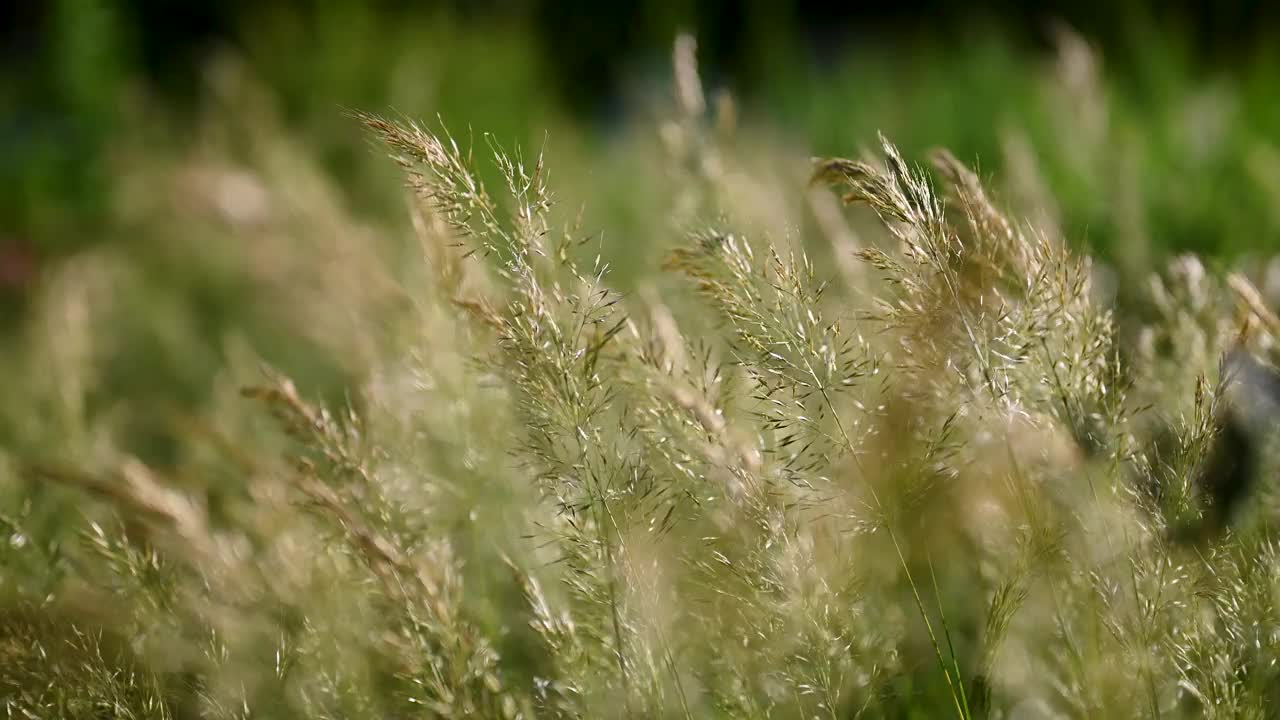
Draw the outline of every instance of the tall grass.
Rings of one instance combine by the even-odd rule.
[[[688,39],[677,42],[673,111],[663,125],[668,213],[635,230],[639,238],[666,235],[665,258],[626,295],[614,291],[604,243],[554,191],[555,158],[404,120],[357,116],[404,172],[419,261],[407,267],[335,209],[314,249],[276,289],[322,344],[360,368],[345,401],[316,401],[235,341],[203,416],[183,418],[173,463],[144,462],[94,403],[94,317],[113,282],[110,265],[87,265],[47,291],[46,320],[19,365],[30,416],[0,462],[0,705],[9,717],[497,717],[1267,717],[1276,685],[1275,598],[1280,562],[1269,525],[1276,509],[1272,488],[1245,486],[1274,464],[1269,447],[1271,357],[1279,324],[1246,276],[1219,277],[1186,256],[1133,291],[1142,301],[1115,306],[1102,268],[1066,245],[1061,228],[1013,219],[994,203],[976,174],[947,152],[933,153],[931,174],[884,141],[864,158],[800,161],[736,133],[730,100],[706,101]],[[476,167],[488,156],[502,184],[487,187]],[[308,229],[260,218],[238,229]],[[321,267],[332,274],[310,291],[301,281]]]

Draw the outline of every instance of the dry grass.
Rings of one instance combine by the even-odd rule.
[[[406,172],[423,271],[378,271],[376,247],[353,266],[325,257],[318,266],[393,285],[394,314],[347,282],[317,312],[339,308],[349,292],[360,305],[325,340],[357,342],[363,322],[385,321],[357,350],[370,368],[347,404],[325,410],[273,372],[238,394],[228,381],[219,409],[185,436],[190,462],[151,468],[116,447],[110,432],[81,426],[87,331],[69,310],[40,346],[60,367],[48,437],[68,433],[76,452],[12,452],[0,457],[6,514],[0,517],[0,705],[9,717],[567,717],[1267,717],[1276,685],[1274,490],[1248,487],[1271,468],[1276,318],[1245,276],[1215,277],[1191,257],[1152,277],[1141,312],[1117,318],[1091,261],[1063,245],[1060,231],[1007,217],[970,169],[941,151],[930,176],[886,142],[869,158],[814,160],[810,186],[786,171],[764,176],[736,138],[731,103],[705,101],[688,39],[676,46],[676,104],[663,132],[675,229],[661,280],[627,297],[611,290],[608,258],[552,192],[552,160],[489,147],[505,186],[492,192],[478,178],[471,146],[418,124],[358,116]],[[867,236],[852,234],[831,207],[828,186],[838,192]],[[78,532],[58,534],[50,512],[74,513]],[[90,288],[72,285],[61,301],[83,309]],[[852,248],[857,263],[829,262]]]

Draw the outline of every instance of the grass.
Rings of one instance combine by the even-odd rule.
[[[355,115],[406,182],[406,222],[365,224],[267,111],[206,119],[201,149],[125,184],[117,212],[141,229],[146,261],[107,246],[59,267],[34,300],[21,351],[0,361],[20,383],[0,408],[0,706],[9,718],[490,717],[1268,717],[1276,685],[1274,489],[1256,481],[1271,470],[1276,321],[1257,275],[1224,273],[1184,255],[1153,271],[1136,261],[1118,272],[1082,252],[1030,175],[1009,172],[1028,192],[1024,219],[1005,210],[977,173],[945,150],[929,154],[930,172],[884,138],[860,157],[808,159],[705,96],[690,39],[676,42],[674,91],[653,143],[624,137],[590,176],[575,169],[585,149],[566,142],[570,177],[558,182],[556,137],[537,153],[510,148],[498,137],[367,114]],[[630,208],[606,235],[592,223],[595,198]],[[229,296],[274,308],[209,316]],[[166,247],[164,230],[181,223],[198,242]],[[172,387],[194,387],[195,396],[166,407]],[[169,194],[155,192],[153,177],[181,178]],[[250,94],[227,68],[220,87]],[[140,337],[154,352],[129,352]]]

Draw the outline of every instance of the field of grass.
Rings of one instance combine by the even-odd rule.
[[[1116,79],[1087,41],[1063,28],[1044,56],[984,35],[962,53],[857,51],[819,70],[785,65],[742,97],[704,86],[691,36],[677,38],[665,81],[639,86],[617,118],[589,123],[549,101],[549,80],[519,27],[476,32],[441,22],[390,29],[346,16],[321,34],[281,21],[209,63],[192,106],[175,111],[121,74],[106,87],[74,80],[106,52],[100,36],[68,37],[63,86],[79,117],[104,117],[70,151],[60,137],[27,137],[11,233],[0,245],[4,393],[0,405],[0,707],[8,718],[595,718],[1272,717],[1280,681],[1280,553],[1274,539],[1277,320],[1280,166],[1268,63],[1216,78],[1200,76],[1170,41],[1152,39],[1138,71]]]

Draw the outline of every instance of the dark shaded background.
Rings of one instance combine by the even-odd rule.
[[[1093,40],[1113,59],[1141,51],[1135,32],[1176,32],[1205,65],[1230,65],[1248,60],[1259,45],[1267,44],[1280,24],[1280,5],[1259,0],[1231,3],[1180,1],[1151,3],[1095,0],[1026,3],[1006,0],[883,3],[747,0],[622,0],[604,3],[581,0],[441,1],[377,0],[364,4],[390,16],[428,15],[442,11],[460,19],[484,22],[496,19],[532,28],[565,102],[583,111],[608,103],[629,66],[667,53],[671,37],[678,29],[696,29],[705,61],[730,77],[739,91],[749,92],[754,78],[783,53],[821,62],[854,44],[911,44],[949,42],[977,27],[992,28],[1032,45],[1048,46],[1047,23],[1062,20]],[[313,15],[324,3],[295,0],[227,0],[223,2],[172,3],[165,0],[117,0],[100,5],[112,10],[122,31],[121,59],[141,67],[157,86],[182,97],[209,50],[225,45],[236,46],[261,18],[280,14]],[[57,39],[50,30],[57,8],[54,2],[8,3],[0,27],[3,64],[9,76],[42,79],[42,61]]]

